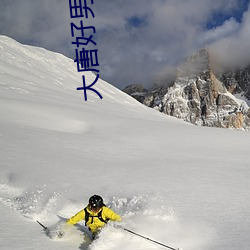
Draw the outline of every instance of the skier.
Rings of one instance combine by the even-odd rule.
[[[112,210],[110,208],[106,207],[101,196],[97,195],[94,195],[89,198],[89,203],[86,207],[70,218],[67,222],[67,224],[71,225],[75,224],[81,220],[85,220],[85,224],[89,229],[92,233],[92,238],[94,239],[97,235],[102,227],[104,227],[106,223],[110,220],[119,222],[121,221],[121,217]]]

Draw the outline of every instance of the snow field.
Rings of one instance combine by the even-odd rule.
[[[58,54],[38,48],[21,45],[11,39],[0,36],[0,43],[0,210],[2,215],[0,245],[1,249],[68,249],[97,250],[110,249],[132,250],[141,249],[161,249],[163,248],[109,225],[101,233],[99,238],[91,244],[84,235],[84,223],[71,228],[62,239],[49,239],[35,220],[37,220],[54,229],[62,222],[57,215],[68,218],[86,206],[89,196],[96,194],[102,195],[106,204],[123,217],[122,226],[145,236],[174,247],[180,247],[186,250],[210,250],[214,249],[227,250],[249,250],[249,220],[250,216],[249,187],[249,145],[250,137],[248,132],[196,127],[159,113],[143,106],[133,99],[102,80],[98,80],[96,88],[103,96],[103,100],[89,91],[88,102],[84,101],[83,92],[76,90],[82,83],[73,61]],[[89,71],[86,75],[86,80],[89,84],[96,78]],[[13,240],[8,239],[14,235]]]

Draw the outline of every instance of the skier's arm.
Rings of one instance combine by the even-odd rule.
[[[106,218],[111,220],[114,221],[121,222],[122,219],[120,215],[117,214],[112,210],[106,207],[104,208],[105,212],[105,216]]]
[[[69,219],[67,222],[67,224],[73,225],[80,221],[80,220],[84,220],[85,216],[85,212],[86,211],[82,210],[80,211]]]

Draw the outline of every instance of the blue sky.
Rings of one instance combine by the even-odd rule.
[[[215,28],[218,26],[222,26],[225,21],[233,17],[236,21],[240,23],[242,22],[243,14],[247,11],[249,3],[249,0],[239,0],[237,4],[236,8],[234,8],[228,13],[224,13],[223,10],[218,10],[214,11],[211,15],[211,17],[208,21],[206,25],[206,28],[209,29]]]
[[[185,58],[202,48],[209,48],[216,57],[216,60],[224,64],[245,64],[250,63],[249,53],[250,49],[250,19],[249,0],[143,0],[95,0],[93,5],[87,0],[95,14],[95,18],[82,19],[85,27],[89,25],[96,27],[96,33],[92,35],[97,44],[100,76],[114,85],[120,88],[132,83],[141,83],[148,87],[157,82],[167,80],[173,69]],[[72,40],[70,29],[70,22],[75,21],[70,18],[69,0],[45,0],[41,1],[27,0],[18,1],[0,0],[0,33],[11,37],[20,42],[43,47],[66,55],[74,58],[75,45],[71,44]]]

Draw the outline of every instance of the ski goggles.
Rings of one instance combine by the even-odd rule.
[[[91,211],[96,212],[100,210],[102,208],[100,208],[96,206],[90,205],[89,207]]]

